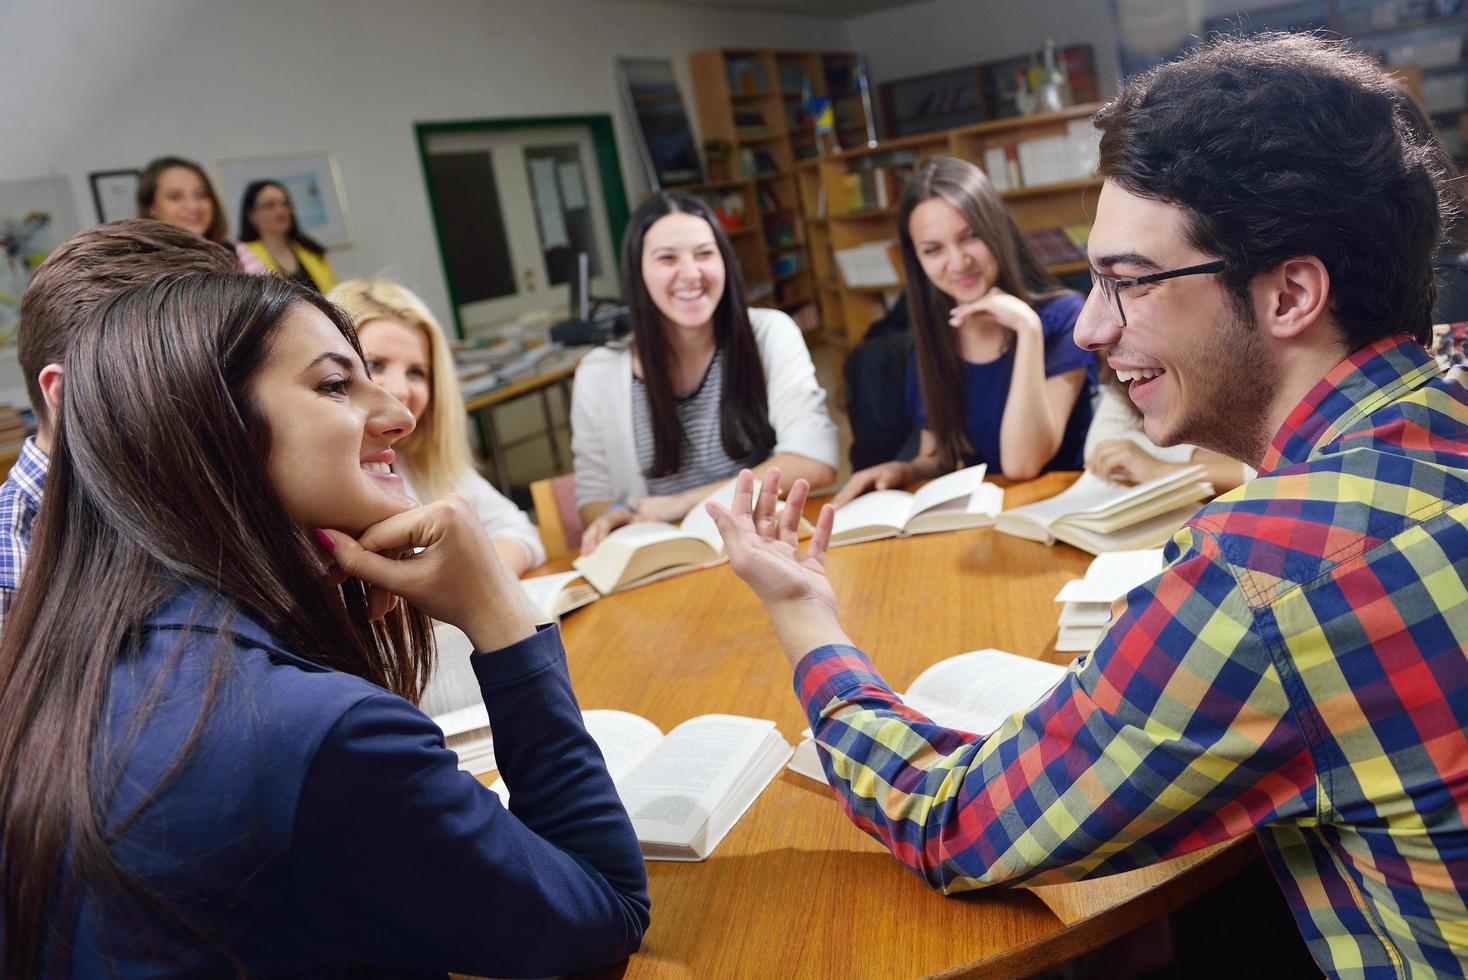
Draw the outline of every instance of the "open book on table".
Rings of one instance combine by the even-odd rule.
[[[680,724],[665,734],[649,721],[632,713],[601,709],[582,713],[588,732],[600,748],[620,798],[628,812],[645,858],[652,860],[701,861],[707,857],[790,758],[791,749],[772,721],[722,714],[701,715]],[[502,779],[491,787],[508,805],[510,794]]]
[[[520,584],[538,613],[537,623],[557,623],[562,615],[595,601],[599,596],[597,590],[587,582],[579,570],[520,579]]]
[[[571,563],[599,593],[605,595],[642,585],[683,572],[716,564],[726,559],[721,537],[705,506],[708,502],[718,502],[727,509],[732,507],[734,484],[732,479],[692,508],[679,525],[649,521],[638,521],[624,525],[607,535],[592,554],[578,557]],[[808,533],[808,523],[802,518],[802,533]],[[756,480],[754,500],[758,500],[759,484]],[[782,501],[777,507],[777,513],[784,509]]]
[[[979,735],[988,735],[1014,714],[1024,711],[1048,694],[1066,673],[1067,668],[994,649],[984,649],[947,658],[925,669],[901,697],[904,703],[924,714],[937,725]],[[827,782],[811,732],[807,728],[788,765],[791,770],[822,782]]]
[[[836,546],[889,537],[980,527],[991,525],[1002,508],[1003,490],[994,484],[984,482],[985,465],[976,465],[934,479],[915,492],[892,490],[875,491],[853,499],[835,512],[830,545]]]
[[[1083,578],[1069,581],[1054,598],[1063,604],[1059,619],[1059,631],[1055,646],[1057,651],[1076,652],[1089,652],[1100,639],[1112,619],[1112,604],[1134,589],[1160,574],[1164,567],[1163,548],[1105,553],[1093,560]]]
[[[1202,479],[1202,467],[1194,466],[1136,486],[1116,485],[1086,472],[1068,489],[1052,497],[999,513],[995,523],[996,531],[1050,544],[1059,539],[1094,554],[1114,551],[1144,549],[1162,545],[1197,512],[1199,504],[1215,494],[1212,485]]]

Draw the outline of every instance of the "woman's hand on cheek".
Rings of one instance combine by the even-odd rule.
[[[317,531],[318,542],[331,541],[331,556],[342,574],[357,578],[371,586],[403,598],[429,616],[456,625],[466,633],[477,651],[500,649],[533,633],[536,615],[515,578],[503,568],[473,508],[460,496],[452,496],[400,514],[367,528],[358,540],[335,530]]]

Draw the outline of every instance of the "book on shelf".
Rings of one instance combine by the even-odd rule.
[[[733,110],[734,123],[737,129],[766,128],[766,121],[763,113],[758,106],[735,106]]]
[[[768,151],[749,147],[741,147],[739,152],[742,172],[747,177],[755,177],[775,174],[780,169],[774,158]]]
[[[796,275],[804,269],[804,257],[801,251],[783,251],[775,256],[772,265],[772,272],[777,277],[787,277]]]
[[[1050,266],[1071,263],[1085,260],[1086,254],[1061,227],[1047,227],[1022,230],[1021,234],[1036,261],[1042,265]]]
[[[571,564],[600,594],[607,595],[722,562],[726,557],[722,538],[704,504],[715,501],[726,508],[732,507],[735,481],[731,479],[690,510],[678,525],[653,521],[636,521],[622,526],[608,534],[591,554],[576,557]],[[803,533],[809,533],[809,523],[801,518]],[[756,480],[754,500],[758,500],[759,484]],[[783,501],[776,506],[777,515],[783,510]]]
[[[830,543],[832,547],[883,538],[991,526],[1002,508],[1004,491],[995,484],[984,482],[986,468],[983,464],[965,468],[932,480],[916,491],[880,490],[855,498],[836,511]]]
[[[1111,622],[1113,604],[1132,590],[1156,577],[1164,567],[1163,548],[1113,552],[1100,555],[1093,560],[1083,577],[1066,583],[1054,599],[1063,605],[1059,618],[1059,632],[1055,647],[1057,651],[1084,652],[1092,650]]]
[[[730,92],[735,95],[764,94],[769,91],[769,81],[766,75],[762,61],[757,57],[731,57],[726,60],[725,69]]]
[[[904,703],[925,715],[937,725],[982,736],[990,734],[1012,716],[1026,710],[1048,694],[1065,674],[1067,668],[995,649],[984,649],[944,659],[924,670],[901,697]],[[826,779],[810,729],[806,730],[788,765],[791,770],[824,783]]]
[[[746,202],[744,193],[738,189],[725,192],[706,192],[696,195],[710,207],[726,232],[737,231],[745,225]]]
[[[588,732],[602,751],[609,773],[636,832],[644,857],[649,860],[696,861],[705,860],[790,758],[791,748],[771,721],[725,714],[703,715],[681,723],[665,734],[647,719],[628,712],[599,709],[582,713]],[[491,787],[508,805],[512,796],[501,779]]]
[[[837,250],[833,253],[843,281],[847,286],[866,288],[884,288],[899,289],[901,285],[901,276],[892,255],[897,243],[895,239],[879,241]]]
[[[1212,485],[1202,479],[1202,467],[1193,466],[1135,486],[1117,485],[1085,472],[1070,488],[1053,497],[999,513],[995,523],[996,531],[1049,544],[1060,540],[1094,554],[1159,547],[1196,513],[1201,502],[1215,495]]]

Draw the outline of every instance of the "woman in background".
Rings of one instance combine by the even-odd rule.
[[[394,469],[404,477],[406,493],[425,504],[457,492],[472,504],[504,565],[517,575],[544,562],[545,552],[538,533],[529,518],[473,468],[466,436],[463,403],[449,347],[437,320],[419,297],[401,285],[385,280],[348,280],[331,290],[327,298],[345,311],[355,325],[372,379],[405,405],[418,421],[415,430],[398,444]]]
[[[189,274],[162,278],[119,295],[69,346],[62,407],[30,563],[0,643],[0,907],[0,972],[5,976],[325,976],[447,973],[534,977],[607,967],[634,952],[649,921],[645,873],[637,839],[573,698],[558,629],[536,630],[533,611],[462,500],[417,507],[388,468],[392,445],[413,430],[411,413],[367,377],[351,323],[316,294],[272,276]],[[438,728],[414,706],[433,661],[427,616],[456,624],[480,653],[471,655],[515,812],[459,769]],[[395,608],[374,601],[366,582],[407,600]]]
[[[679,521],[714,489],[748,466],[759,472],[778,464],[786,491],[797,477],[821,487],[836,478],[837,435],[801,332],[790,317],[779,311],[746,307],[742,274],[728,237],[705,203],[687,194],[658,193],[642,204],[630,219],[622,250],[622,273],[632,326],[631,338],[591,351],[577,368],[573,396],[572,425],[577,505],[586,524],[581,551],[589,554],[611,530],[635,520]]]
[[[288,192],[281,183],[271,180],[259,180],[248,184],[242,196],[240,224],[240,238],[244,248],[267,269],[324,294],[336,285],[337,280],[324,246],[300,230]]]
[[[990,473],[1023,481],[1051,469],[1081,469],[1086,431],[1091,421],[1095,358],[1075,344],[1072,330],[1086,297],[1066,289],[1035,260],[994,187],[978,166],[942,155],[920,164],[899,203],[898,227],[914,344],[906,388],[910,411],[921,432],[918,452],[912,462],[885,462],[855,473],[833,501],[837,506],[869,490],[893,488],[944,474],[962,465],[987,464]]]
[[[197,163],[175,156],[163,156],[150,161],[140,177],[135,196],[138,217],[149,218],[189,230],[207,240],[235,249],[242,271],[254,274],[263,274],[268,270],[255,255],[229,238],[227,224],[217,193],[204,170]]]

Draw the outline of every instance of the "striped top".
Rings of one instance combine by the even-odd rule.
[[[661,496],[678,494],[690,489],[735,476],[741,469],[762,462],[760,457],[752,455],[736,460],[728,456],[723,445],[720,424],[723,371],[722,347],[717,349],[702,379],[691,393],[677,399],[676,412],[684,437],[679,471],[666,477],[647,477],[648,494]],[[633,376],[633,430],[639,468],[645,475],[653,468],[655,449],[651,412],[645,382]]]
[[[1125,871],[1255,831],[1313,956],[1332,977],[1461,976],[1468,967],[1468,485],[1468,388],[1408,338],[1391,336],[1358,351],[1327,374],[1288,416],[1262,462],[1260,476],[1202,509],[1169,543],[1164,573],[1133,591],[1095,651],[1077,661],[1049,695],[986,737],[942,728],[900,701],[862,653],[850,647],[819,647],[801,660],[794,677],[833,788],[853,820],[938,889],[957,892],[1003,882],[1039,884]]]

